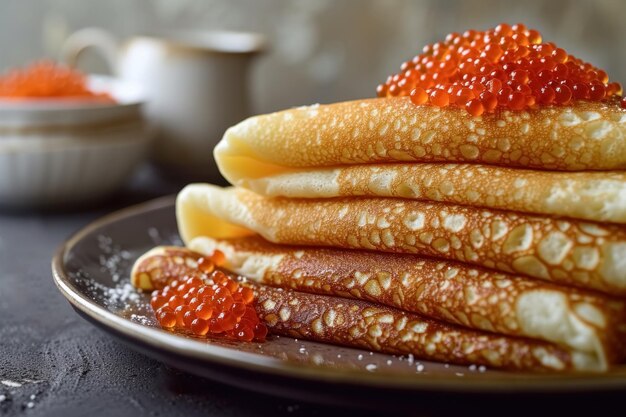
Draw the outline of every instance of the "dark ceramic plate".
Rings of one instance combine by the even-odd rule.
[[[499,372],[473,366],[467,367],[436,363],[409,357],[400,357],[282,337],[272,336],[264,344],[231,342],[191,338],[160,329],[156,323],[147,303],[148,295],[136,292],[130,285],[129,272],[133,262],[140,254],[159,244],[181,244],[176,228],[173,197],[169,197],[122,210],[96,221],[77,233],[60,247],[51,264],[56,285],[80,315],[134,348],[165,363],[192,373],[253,390],[307,400],[339,403],[392,401],[396,405],[401,402],[412,403],[420,396],[516,394],[520,396],[540,392],[552,395],[603,390],[622,390],[626,388],[626,366],[606,374],[594,375],[535,375]]]

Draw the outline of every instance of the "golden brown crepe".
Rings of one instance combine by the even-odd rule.
[[[554,170],[580,171],[585,170],[618,170],[626,168],[626,111],[614,102],[594,102],[578,101],[569,106],[549,106],[530,111],[505,111],[477,118],[460,109],[413,105],[407,97],[398,98],[372,99],[302,107],[250,118],[230,128],[215,150],[215,155],[221,171],[232,184],[242,178],[253,178],[287,171],[291,168],[331,166],[383,162],[466,162]]]
[[[539,371],[602,371],[607,369],[607,364],[600,362],[598,358],[583,352],[532,339],[523,339],[473,331],[430,320],[396,309],[365,302],[261,286],[256,289],[257,312],[272,333],[333,344],[351,346],[373,351],[405,355],[411,354],[420,359],[467,365],[481,365],[510,370]]]
[[[226,255],[226,269],[264,284],[306,292],[352,298],[375,302],[452,324],[506,335],[528,337],[549,341],[615,361],[622,359],[626,352],[626,305],[623,301],[591,292],[581,291],[519,276],[499,273],[458,263],[405,255],[279,245],[273,244],[256,236],[230,239],[195,238],[187,245],[192,250],[208,256],[218,249]],[[145,255],[154,258],[162,251],[154,250]]]
[[[620,171],[605,173],[582,172],[572,175],[553,171],[620,170],[626,168],[626,111],[614,103],[578,102],[568,107],[546,107],[531,111],[505,112],[474,118],[461,109],[414,106],[407,97],[364,100],[299,108],[250,118],[229,129],[215,150],[215,157],[222,173],[233,185],[245,187],[266,195],[306,198],[364,195],[398,197],[451,202],[476,206],[558,215],[597,221],[626,222],[626,184],[624,173]],[[434,162],[452,162],[459,165],[432,164]],[[471,166],[463,163],[481,164],[486,166]]]
[[[284,244],[325,246],[399,253],[410,253],[459,261],[503,271],[615,294],[626,295],[626,230],[624,226],[558,219],[464,206],[385,198],[299,199],[263,197],[247,190],[236,188],[225,189],[205,184],[195,184],[186,187],[179,195],[177,201],[177,215],[180,234],[186,243],[199,236],[222,238],[244,236],[257,233],[272,242]]]
[[[475,164],[394,163],[390,164],[366,164],[317,169],[308,169],[265,177],[239,180],[236,185],[270,197],[309,198],[324,198],[361,196],[406,198],[427,201],[433,201],[542,214],[563,216],[580,219],[618,223],[626,223],[626,173],[622,171],[598,172],[559,172],[508,168]]]
[[[537,340],[519,338],[474,331],[428,319],[393,308],[362,301],[301,292],[259,285],[255,285],[255,309],[272,333],[329,343],[358,347],[370,350],[395,354],[411,354],[419,358],[459,364],[473,364],[515,370],[550,371],[565,371],[572,370],[595,371],[605,370],[609,364],[605,357],[584,351]],[[182,248],[158,247],[143,256],[136,262],[131,275],[134,284],[147,290],[154,286],[142,286],[154,280],[160,286],[176,276],[194,271],[194,263],[201,255]]]

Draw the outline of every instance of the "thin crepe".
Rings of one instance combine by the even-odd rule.
[[[406,164],[395,163],[391,164],[367,164],[321,169],[310,169],[257,178],[241,178],[234,185],[246,188],[260,194],[273,197],[306,198],[325,198],[363,196],[393,197],[442,202],[531,213],[554,215],[587,220],[617,223],[626,223],[626,173],[621,171],[601,172],[561,172],[508,168],[475,164],[432,164],[428,163]]]
[[[626,111],[615,102],[593,102],[579,101],[568,107],[551,106],[529,111],[506,111],[475,118],[462,109],[440,108],[432,106],[416,106],[405,98],[371,99],[321,105],[307,106],[250,118],[228,129],[215,151],[216,160],[223,175],[233,184],[243,178],[254,178],[286,172],[291,168],[316,167],[387,162],[462,162],[551,170],[581,171],[586,170],[618,170],[626,168]]]
[[[366,302],[278,289],[260,285],[256,291],[257,302],[256,309],[260,317],[267,325],[271,333],[339,345],[351,346],[373,351],[403,355],[413,354],[416,358],[465,365],[479,365],[510,370],[533,371],[606,371],[610,365],[587,353],[536,340],[510,337],[469,330],[431,320],[395,309]]]
[[[623,301],[591,292],[581,291],[519,276],[498,273],[458,263],[405,255],[279,245],[273,244],[253,235],[252,237],[229,239],[194,238],[188,246],[191,250],[208,256],[218,249],[226,255],[225,268],[263,284],[306,292],[352,298],[375,302],[455,325],[507,335],[534,338],[552,342],[595,355],[606,361],[616,362],[624,360],[626,336],[626,306]]]
[[[470,330],[428,319],[393,308],[362,301],[274,288],[262,285],[251,285],[255,291],[255,307],[260,319],[266,323],[271,333],[395,354],[411,354],[419,358],[459,364],[474,364],[513,370],[542,371],[604,371],[610,365],[603,356],[542,341],[500,335]],[[156,247],[136,261],[131,274],[133,285],[143,289],[161,288],[175,277],[200,273],[194,263],[203,255],[187,249],[171,247]]]
[[[459,261],[507,272],[520,274],[584,288],[593,289],[616,295],[626,295],[626,227],[544,217],[464,206],[385,198],[306,199],[268,198],[243,189],[233,188],[224,189],[206,184],[193,184],[182,190],[177,199],[177,217],[180,233],[186,243],[199,236],[222,238],[246,236],[256,233],[275,243],[371,250],[381,252],[410,253]]]
[[[597,221],[626,223],[626,182],[624,172],[597,173],[583,172],[570,176],[554,171],[620,170],[626,168],[626,111],[614,103],[577,102],[571,107],[547,107],[530,111],[502,112],[473,119],[465,110],[414,105],[406,98],[374,99],[305,107],[250,118],[228,129],[215,151],[215,158],[222,174],[234,185],[246,187],[267,195],[308,198],[364,195],[402,197],[565,216]],[[486,164],[482,167],[443,165],[432,162]]]

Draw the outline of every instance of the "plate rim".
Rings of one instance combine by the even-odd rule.
[[[105,328],[111,329],[140,344],[181,357],[202,361],[207,365],[213,364],[268,374],[272,376],[315,382],[342,384],[365,388],[379,388],[418,391],[495,394],[502,393],[569,393],[579,391],[596,391],[626,388],[626,367],[603,374],[588,373],[566,374],[543,374],[517,373],[513,378],[506,374],[494,374],[487,378],[486,374],[467,372],[462,376],[429,374],[416,377],[410,374],[402,374],[345,369],[340,370],[308,364],[295,363],[261,355],[192,340],[134,322],[122,317],[95,303],[87,296],[74,287],[65,268],[64,257],[74,245],[91,232],[122,219],[175,205],[175,194],[133,205],[114,211],[92,221],[72,234],[58,246],[51,260],[52,275],[55,284],[61,293],[71,305]]]

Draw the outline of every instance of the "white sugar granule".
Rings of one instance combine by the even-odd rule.
[[[111,303],[124,302],[129,301],[133,302],[139,300],[139,294],[135,288],[129,283],[125,283],[124,285],[113,288],[109,288],[105,290],[106,299]]]

